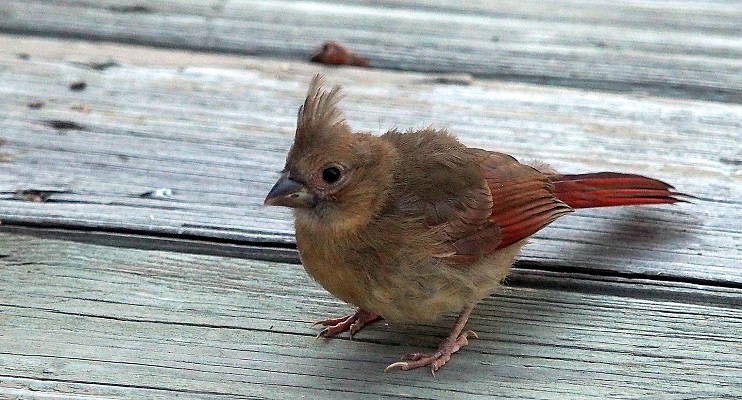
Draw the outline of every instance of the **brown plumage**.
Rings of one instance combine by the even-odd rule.
[[[326,327],[319,336],[331,336],[344,331],[355,333],[366,324],[381,318],[394,322],[426,322],[452,311],[461,312],[454,327],[436,352],[429,354],[415,353],[387,368],[409,369],[429,365],[436,372],[467,340],[467,332],[462,333],[469,314],[478,301],[494,292],[508,272],[515,257],[529,236],[575,208],[678,202],[671,186],[656,180],[632,174],[602,173],[578,175],[559,175],[547,168],[528,166],[505,154],[466,147],[444,130],[428,129],[405,132],[392,130],[380,136],[352,132],[338,109],[339,86],[324,92],[321,77],[317,76],[312,80],[305,103],[299,110],[295,141],[289,152],[281,178],[266,197],[265,204],[294,208],[297,246],[306,271],[334,296],[359,308],[353,315],[319,322]]]

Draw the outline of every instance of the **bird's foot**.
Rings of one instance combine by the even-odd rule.
[[[314,325],[321,325],[326,327],[316,336],[316,338],[325,337],[330,337],[343,332],[348,331],[351,338],[356,333],[366,325],[381,319],[381,316],[359,308],[352,314],[346,316],[319,321],[315,322]]]
[[[433,375],[450,359],[452,354],[456,352],[468,344],[467,336],[470,334],[476,338],[478,338],[477,334],[472,331],[467,331],[454,338],[449,337],[445,338],[435,353],[411,353],[403,356],[401,361],[391,364],[385,368],[385,372],[397,368],[404,370],[409,370],[425,366],[430,366]]]

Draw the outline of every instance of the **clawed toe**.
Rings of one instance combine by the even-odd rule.
[[[354,313],[343,317],[335,318],[314,322],[312,326],[321,325],[325,327],[316,335],[315,339],[318,339],[322,337],[330,337],[345,331],[350,331],[357,317]]]
[[[360,309],[359,309],[354,313],[346,316],[319,321],[316,322],[312,325],[321,325],[326,327],[320,331],[315,338],[330,337],[346,331],[348,331],[351,338],[356,333],[366,325],[371,323],[381,318],[379,315]]]
[[[402,357],[402,361],[396,362],[391,364],[385,368],[385,372],[398,368],[405,371],[425,366],[430,366],[433,375],[450,359],[452,354],[456,352],[469,343],[467,337],[470,333],[473,337],[478,338],[478,335],[472,331],[466,331],[453,340],[449,338],[445,339],[437,351],[429,354],[423,353],[413,353],[407,354]]]

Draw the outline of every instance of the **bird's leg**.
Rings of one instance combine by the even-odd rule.
[[[381,319],[381,316],[362,309],[358,308],[354,313],[346,316],[314,322],[314,325],[321,325],[326,327],[317,335],[317,338],[324,337],[330,337],[343,332],[348,331],[351,337],[366,325]]]
[[[403,370],[408,370],[430,365],[433,374],[443,366],[450,358],[452,354],[468,344],[467,336],[471,333],[474,337],[478,337],[474,331],[467,331],[462,333],[464,327],[475,305],[471,304],[462,310],[449,334],[441,343],[437,351],[429,354],[425,353],[415,353],[407,354],[402,357],[403,361],[394,363],[386,367],[385,372],[398,367]]]

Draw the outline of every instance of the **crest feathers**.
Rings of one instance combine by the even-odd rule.
[[[345,120],[343,114],[338,108],[338,104],[342,97],[340,90],[340,86],[336,85],[329,91],[322,90],[324,79],[318,73],[311,81],[304,104],[299,109],[297,123],[297,139],[301,136],[328,130],[338,125],[345,125]]]

